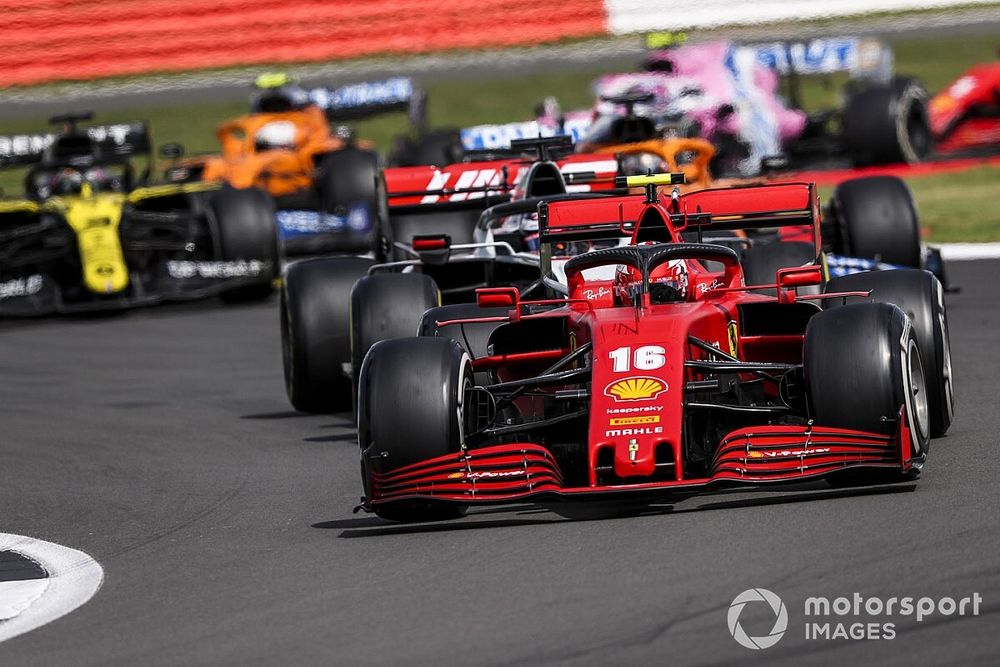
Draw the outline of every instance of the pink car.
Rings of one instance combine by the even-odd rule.
[[[590,112],[588,128],[581,129],[580,111],[561,115],[553,104],[546,105],[538,120],[539,125],[573,124],[582,146],[618,144],[661,136],[699,136],[714,142],[719,152],[716,170],[750,176],[759,172],[765,159],[773,156],[813,164],[832,155],[859,164],[920,160],[930,149],[925,92],[915,80],[892,76],[891,52],[874,39],[830,38],[804,43],[737,45],[727,41],[714,41],[652,51],[643,64],[645,71],[607,75],[595,80],[593,87],[597,101]],[[803,75],[826,74],[850,71],[845,108],[808,114],[797,106],[796,79]]]

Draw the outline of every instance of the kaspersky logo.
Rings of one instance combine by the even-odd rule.
[[[645,376],[625,378],[615,381],[606,386],[604,394],[612,398],[617,402],[647,400],[653,399],[667,390],[667,384],[658,378]]]
[[[766,649],[776,644],[783,637],[788,625],[788,616],[786,608],[781,598],[769,590],[760,588],[752,588],[744,591],[735,597],[729,608],[727,619],[730,633],[739,645],[753,650]],[[740,617],[747,603],[765,603],[770,607],[776,619],[768,635],[752,637],[747,634],[740,623]]]

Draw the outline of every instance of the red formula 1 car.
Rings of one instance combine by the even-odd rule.
[[[539,207],[543,265],[551,263],[553,245],[628,236],[631,244],[601,248],[569,259],[563,264],[568,292],[566,300],[522,301],[516,288],[480,289],[478,303],[492,317],[436,322],[436,330],[421,337],[381,341],[369,351],[360,373],[358,423],[365,496],[361,507],[389,519],[407,521],[454,517],[472,505],[535,501],[571,515],[591,501],[646,503],[732,485],[759,485],[824,477],[843,482],[913,478],[924,465],[930,437],[944,433],[951,421],[951,366],[941,286],[929,272],[915,270],[862,274],[831,280],[825,294],[800,295],[797,290],[821,283],[821,268],[815,265],[777,270],[770,296],[751,292],[734,251],[714,244],[678,241],[688,231],[812,224],[818,240],[819,207],[814,185],[781,184],[699,191],[658,202],[655,188],[668,176],[630,177],[627,185],[646,184],[646,195],[564,200]],[[471,359],[469,353],[484,336],[488,339],[487,355]]]
[[[943,154],[950,154],[975,151],[1000,149],[1000,61],[990,63],[977,64],[965,72],[946,89],[932,98],[928,106],[930,124],[934,137],[936,150]]]

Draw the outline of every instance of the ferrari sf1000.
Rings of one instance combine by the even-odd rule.
[[[524,301],[516,288],[480,289],[477,302],[490,316],[444,320],[429,311],[425,317],[436,324],[420,337],[382,341],[373,346],[362,363],[358,393],[358,429],[365,494],[361,507],[386,518],[405,521],[453,517],[474,505],[535,501],[570,514],[587,502],[647,503],[729,486],[752,486],[826,478],[837,483],[884,482],[915,477],[926,462],[929,438],[945,433],[952,419],[951,363],[941,285],[931,273],[916,269],[856,274],[828,282],[825,293],[810,294],[824,279],[819,264],[779,269],[768,285],[746,285],[736,251],[720,245],[681,241],[685,232],[811,224],[818,245],[820,208],[813,184],[786,184],[698,191],[659,202],[655,187],[671,177],[631,177],[628,185],[646,184],[646,195],[552,202],[539,208],[543,272],[551,272],[552,243],[628,236],[632,243],[592,251],[562,262],[568,291],[564,299]],[[486,336],[486,354],[470,355],[468,338]]]

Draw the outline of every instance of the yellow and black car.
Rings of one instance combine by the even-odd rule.
[[[27,167],[24,197],[0,199],[0,318],[132,307],[219,295],[228,300],[265,299],[280,271],[280,252],[273,203],[267,194],[255,188],[239,189],[212,183],[151,184],[150,136],[145,122],[79,127],[93,116],[88,113],[53,117],[50,122],[62,128],[47,134],[0,136],[0,167]],[[145,155],[145,168],[138,172],[132,158]]]

